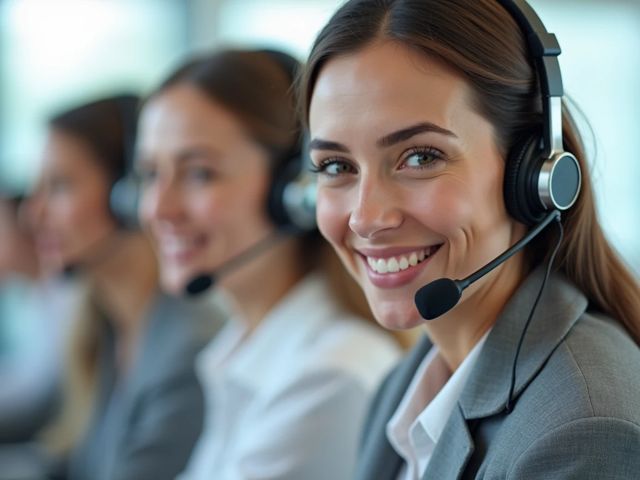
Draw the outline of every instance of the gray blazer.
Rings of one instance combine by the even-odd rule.
[[[505,408],[517,342],[542,280],[542,270],[538,269],[528,277],[507,305],[488,337],[460,398],[436,446],[423,479],[636,479],[640,479],[640,350],[618,323],[602,315],[588,310],[587,298],[575,287],[560,275],[550,277],[525,339],[517,365],[514,410],[508,415]],[[395,452],[386,438],[385,426],[395,411],[420,363],[431,347],[426,337],[387,378],[374,399],[364,432],[356,480],[396,480],[403,461]]]
[[[76,480],[151,480],[173,479],[184,467],[202,428],[204,412],[203,394],[194,370],[194,357],[209,340],[221,323],[219,313],[204,304],[195,304],[159,294],[148,313],[148,322],[142,337],[138,355],[129,373],[116,384],[113,337],[107,332],[99,368],[100,375],[97,401],[94,414],[86,436],[72,454],[69,466],[69,478]]]

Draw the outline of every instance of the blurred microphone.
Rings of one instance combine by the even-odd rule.
[[[435,319],[453,308],[458,302],[464,289],[488,273],[525,247],[554,220],[560,222],[560,213],[557,209],[551,212],[519,241],[499,256],[486,265],[464,279],[454,280],[447,278],[440,278],[420,288],[415,295],[415,304],[421,316],[427,320]]]
[[[285,238],[278,230],[274,230],[271,234],[244,250],[209,273],[204,273],[192,278],[186,286],[184,292],[187,296],[195,296],[205,291],[211,287],[217,282],[219,278],[231,272],[244,265],[275,244]]]

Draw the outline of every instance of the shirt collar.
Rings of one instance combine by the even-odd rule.
[[[388,440],[395,450],[407,463],[409,472],[422,471],[426,466],[432,451],[439,439],[452,411],[461,395],[467,380],[471,373],[489,334],[489,329],[477,343],[452,375],[447,370],[436,346],[432,347],[416,371],[411,383],[398,407],[388,423],[386,431]]]
[[[419,423],[433,442],[437,443],[452,411],[459,399],[466,383],[475,365],[488,336],[490,330],[489,329],[477,343],[461,364],[438,393],[418,417],[416,423]]]

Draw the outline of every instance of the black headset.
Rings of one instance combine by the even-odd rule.
[[[316,230],[315,205],[315,184],[305,168],[305,161],[306,138],[300,126],[300,130],[297,134],[297,140],[278,162],[273,174],[267,201],[267,210],[269,217],[279,230],[285,232],[293,234],[303,234]],[[285,72],[291,86],[291,94],[293,94],[293,87],[300,69],[301,65],[294,57],[281,51],[266,49],[256,51],[256,53],[265,54]]]
[[[134,173],[134,167],[135,145],[137,130],[138,113],[140,105],[140,98],[132,94],[123,94],[113,98],[117,107],[123,135],[123,144],[124,168],[120,177],[115,180],[112,186],[109,199],[110,212],[115,219],[119,228],[125,230],[135,230],[139,228],[138,214],[139,192],[139,187],[137,179]]]
[[[564,150],[562,128],[562,107],[563,85],[558,58],[561,50],[555,35],[547,31],[537,14],[524,0],[497,0],[514,19],[524,34],[530,54],[534,59],[543,105],[543,122],[540,130],[530,133],[509,150],[504,181],[504,198],[508,212],[517,220],[525,225],[532,226],[540,222],[552,210],[564,211],[571,207],[577,199],[581,185],[581,168],[574,155]]]

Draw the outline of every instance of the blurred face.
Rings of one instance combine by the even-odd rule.
[[[378,320],[387,328],[410,328],[422,322],[414,304],[414,294],[421,286],[440,277],[463,278],[509,247],[521,234],[520,228],[507,216],[502,196],[503,160],[494,141],[492,126],[472,109],[470,91],[463,79],[442,65],[395,43],[377,43],[357,52],[332,59],[321,70],[310,104],[311,156],[319,175],[318,206],[317,213],[320,230],[336,250],[347,268],[361,285]],[[465,291],[462,302],[480,294],[486,276]]]
[[[267,154],[249,136],[242,124],[234,115],[191,86],[179,85],[170,88],[152,99],[143,109],[139,131],[137,167],[143,180],[143,185],[140,211],[142,221],[151,235],[160,261],[162,282],[165,289],[178,294],[194,276],[215,269],[264,237],[273,229],[265,210],[266,197],[270,181],[270,169]],[[239,270],[221,281],[228,286],[242,274]]]
[[[49,134],[45,145],[41,170],[36,188],[28,205],[28,214],[35,229],[37,248],[45,268],[58,270],[68,265],[90,262],[103,242],[114,231],[115,223],[109,212],[108,203],[110,184],[107,173],[100,164],[94,152],[78,138],[65,132],[52,129]]]
[[[23,256],[18,253],[29,247],[28,237],[22,229],[18,222],[16,208],[8,201],[0,198],[0,279],[19,271],[17,261]]]

